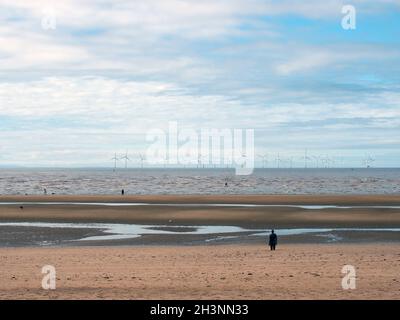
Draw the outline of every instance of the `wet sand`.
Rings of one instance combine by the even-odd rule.
[[[232,244],[239,245],[247,244],[258,245],[265,245],[267,234],[266,230],[233,232],[195,233],[187,233],[181,230],[168,234],[160,233],[160,229],[171,230],[170,228],[148,228],[144,234],[139,231],[137,235],[127,235],[97,227],[84,228],[56,227],[48,227],[6,226],[2,225],[0,229],[0,247],[50,247],[103,246],[189,246],[222,245]],[[400,245],[400,232],[376,230],[374,228],[366,230],[334,230],[315,229],[299,234],[285,234],[283,230],[275,230],[279,236],[279,244],[327,244],[390,243]],[[172,230],[179,229],[194,230],[195,228],[178,227]],[[147,230],[155,230],[149,234]],[[132,225],[132,229],[137,227]]]
[[[67,245],[74,246],[79,244],[75,240],[93,236],[100,236],[104,234],[101,229],[68,228],[54,228],[32,227],[8,226],[0,226],[0,247],[26,247],[49,246],[63,246]],[[98,245],[105,244],[103,242],[95,244]]]
[[[0,249],[0,299],[400,299],[400,255],[399,246],[386,244],[362,245],[280,245],[275,253],[268,251],[266,246],[254,245],[237,245],[180,247],[130,247],[34,248]],[[42,275],[41,267],[49,264],[55,266],[57,273],[57,289],[48,291],[41,288]],[[345,264],[352,264],[357,270],[356,290],[343,290],[341,284],[343,275],[341,271]]]
[[[125,196],[117,195],[0,195],[0,202],[23,201],[52,201],[59,202],[63,201],[90,202],[137,202],[160,203],[232,203],[277,204],[300,204],[353,205],[400,205],[400,194],[376,195],[345,195],[341,194],[339,195],[123,195]]]
[[[0,205],[0,221],[42,221],[87,222],[131,223],[146,224],[199,225],[231,225],[252,228],[273,228],[342,227],[377,227],[388,228],[400,227],[400,209],[380,208],[359,208],[343,209],[339,208],[307,209],[296,207],[285,207],[285,205],[299,204],[304,205],[341,205],[352,206],[400,205],[400,195],[364,196],[299,196],[295,195],[277,196],[185,196],[163,196],[0,196],[0,202],[20,201],[71,202],[142,202],[156,204],[151,206],[126,206],[116,207],[89,205],[79,205],[65,204],[59,205],[25,204],[21,210],[17,204]],[[275,207],[209,207],[200,205],[210,203],[226,203],[266,204],[283,205]],[[199,204],[195,206],[173,206],[174,203],[181,204]]]

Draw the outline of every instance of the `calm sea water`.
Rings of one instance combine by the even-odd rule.
[[[110,169],[0,169],[0,194],[42,194],[45,187],[48,193],[63,194],[119,194],[122,188],[129,194],[400,194],[400,169],[380,169],[376,168],[364,169],[335,169],[256,169],[252,175],[246,176],[236,176],[233,169],[121,169],[114,172]],[[229,186],[224,186],[226,181]]]

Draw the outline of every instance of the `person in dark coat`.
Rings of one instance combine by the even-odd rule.
[[[271,234],[269,236],[269,245],[271,250],[275,250],[277,243],[277,236],[274,231],[275,230],[271,230]]]

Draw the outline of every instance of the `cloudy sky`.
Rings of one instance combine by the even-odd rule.
[[[374,166],[400,166],[400,0],[307,1],[293,0],[140,0],[135,1],[103,0],[72,0],[46,1],[0,0],[0,165],[51,166],[107,166],[115,152],[124,153],[127,148],[132,155],[146,149],[145,133],[150,129],[167,127],[169,121],[177,121],[180,128],[250,128],[255,130],[256,153],[294,157],[296,162],[307,148],[310,155],[327,155],[341,160],[340,165],[357,166],[367,154],[375,158]],[[352,4],[356,10],[356,30],[346,30],[341,27],[343,4]]]

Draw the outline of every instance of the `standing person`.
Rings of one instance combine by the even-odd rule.
[[[124,195],[125,192],[123,188],[121,191],[121,195]]]
[[[271,233],[269,236],[269,245],[271,250],[275,250],[277,243],[277,236],[274,231],[272,228]]]

